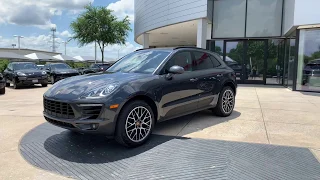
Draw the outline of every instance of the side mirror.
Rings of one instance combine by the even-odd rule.
[[[184,72],[184,68],[183,68],[180,66],[174,65],[176,66],[172,66],[169,70],[168,72],[170,72],[164,77],[168,80],[171,80],[173,76],[173,74],[183,74]]]
[[[169,73],[174,74],[183,74],[184,72],[184,68],[180,66],[175,65],[171,67],[170,66]]]

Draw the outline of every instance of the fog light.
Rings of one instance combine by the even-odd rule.
[[[77,124],[77,127],[82,130],[97,130],[99,126],[99,124]]]

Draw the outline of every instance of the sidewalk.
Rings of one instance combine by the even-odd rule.
[[[276,86],[239,86],[236,101],[236,107],[234,113],[229,118],[221,118],[213,116],[209,111],[205,111],[166,122],[159,123],[155,131],[155,134],[171,136],[179,136],[195,138],[233,141],[302,147],[309,148],[320,160],[320,94],[310,93],[293,92],[287,89]],[[19,89],[17,90],[7,89],[7,94],[0,97],[0,173],[0,179],[68,179],[50,172],[38,169],[31,165],[22,158],[19,151],[19,142],[24,135],[32,129],[45,122],[41,114],[42,108],[42,95],[48,88]]]

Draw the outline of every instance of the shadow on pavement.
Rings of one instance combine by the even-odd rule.
[[[18,89],[14,89],[13,86],[5,87],[13,90],[18,90],[33,89],[44,88],[46,88],[41,86],[41,85],[35,85],[31,86],[19,86]]]
[[[176,136],[177,135],[185,135],[184,133],[180,134],[178,133],[191,121],[199,121],[200,124],[204,119],[206,122],[202,124],[201,128],[207,128],[233,119],[240,116],[241,112],[234,111],[232,115],[224,118],[213,116],[211,111],[203,111],[197,113],[185,116],[160,123],[156,125],[157,134],[153,134],[147,143],[137,148],[129,148],[119,145],[113,140],[108,139],[104,136],[88,134],[81,134],[68,131],[63,131],[47,138],[44,143],[44,148],[53,155],[61,159],[72,162],[83,163],[97,164],[117,161],[135,156],[147,151],[155,147],[172,140],[175,139],[183,140],[188,138]],[[171,128],[179,128],[174,135],[169,135],[165,133],[161,134],[161,132]],[[191,133],[199,130],[199,128],[191,128],[187,133]]]

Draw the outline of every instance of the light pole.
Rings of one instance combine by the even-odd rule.
[[[13,36],[18,38],[18,48],[20,51],[20,39],[23,38],[24,38],[24,36],[16,35]]]
[[[64,43],[65,49],[65,55],[67,55],[67,49],[66,51],[67,48],[67,44],[70,43],[68,42],[72,40],[70,39],[66,41],[61,42]]]

